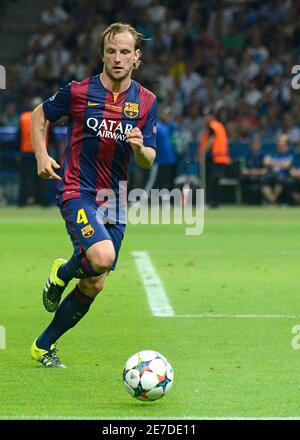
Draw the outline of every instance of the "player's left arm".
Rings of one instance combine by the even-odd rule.
[[[131,131],[127,132],[127,140],[131,146],[133,150],[136,164],[142,168],[150,168],[155,160],[156,154],[156,140],[157,108],[157,101],[155,97],[151,104],[148,112],[146,121],[141,131],[138,127],[133,128]]]
[[[154,148],[150,147],[144,145],[144,138],[142,133],[137,126],[130,131],[127,132],[127,140],[133,150],[136,164],[142,168],[150,168],[154,161],[156,156],[156,152]]]

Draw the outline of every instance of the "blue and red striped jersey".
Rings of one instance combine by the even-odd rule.
[[[59,204],[66,200],[82,196],[89,196],[97,199],[98,191],[113,190],[117,198],[119,195],[119,182],[127,180],[127,173],[130,156],[132,150],[129,144],[125,139],[126,132],[137,126],[143,134],[145,146],[156,148],[157,101],[155,95],[132,79],[128,90],[115,95],[103,86],[99,74],[79,82],[73,81],[63,87],[51,97],[44,101],[43,107],[46,118],[53,123],[63,116],[69,116],[65,153],[60,172],[62,180],[57,187],[57,199]]]

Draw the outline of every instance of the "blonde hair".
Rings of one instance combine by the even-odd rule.
[[[285,144],[289,144],[289,138],[287,134],[283,133],[284,134],[279,135],[277,139],[277,142],[284,142]]]
[[[117,34],[125,32],[129,32],[133,37],[135,42],[135,50],[141,49],[140,48],[140,44],[142,40],[149,40],[141,33],[140,33],[134,28],[131,25],[119,22],[112,24],[105,29],[101,35],[100,45],[101,49],[101,56],[105,55],[104,54],[104,43],[105,37],[111,35],[113,36]],[[139,58],[137,62],[134,63],[134,69],[137,69],[141,63],[141,59]]]

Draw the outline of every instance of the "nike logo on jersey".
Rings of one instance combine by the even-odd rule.
[[[97,103],[90,101],[88,101],[88,106],[99,106],[100,104],[101,103]]]

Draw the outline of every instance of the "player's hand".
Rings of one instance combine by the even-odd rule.
[[[52,158],[50,156],[46,156],[46,157],[37,161],[38,170],[38,174],[41,178],[46,179],[54,179],[61,180],[61,177],[57,174],[55,173],[54,169],[59,169],[60,165]]]
[[[127,141],[130,145],[133,150],[141,150],[143,147],[143,136],[139,128],[137,127],[134,128],[126,133]]]

